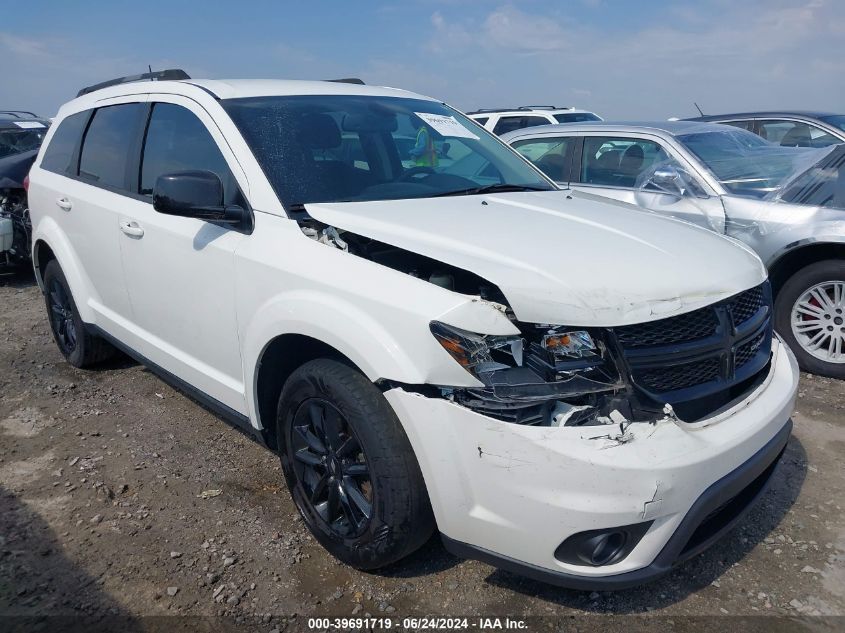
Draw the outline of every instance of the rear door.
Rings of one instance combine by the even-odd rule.
[[[86,319],[114,334],[131,318],[129,299],[121,269],[118,236],[118,218],[129,203],[130,156],[142,130],[145,105],[135,97],[133,102],[126,102],[126,98],[110,100],[101,107],[69,116],[60,123],[44,154],[40,167],[38,191],[32,192],[39,198],[31,201],[52,216],[66,237],[75,262],[59,262],[66,267],[78,265],[83,287],[72,288],[78,301],[85,303]]]
[[[570,187],[582,190],[640,206],[684,220],[723,233],[725,225],[724,209],[720,198],[707,190],[688,163],[658,138],[624,134],[610,135],[584,134],[579,164],[572,167]],[[654,175],[659,171],[666,173],[671,170],[678,175],[683,193],[679,195],[657,184]]]
[[[150,112],[138,163],[135,198],[119,217],[120,245],[124,272],[133,310],[132,346],[146,358],[237,412],[246,413],[246,408],[235,306],[234,277],[234,251],[248,236],[243,230],[190,218],[165,215],[155,211],[151,202],[156,179],[164,173],[189,170],[204,170],[216,173],[223,183],[227,204],[246,206],[246,177],[213,120],[206,111],[190,99],[171,95],[152,95],[150,99]]]

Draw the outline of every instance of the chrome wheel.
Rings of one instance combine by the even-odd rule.
[[[331,532],[342,538],[355,538],[365,532],[372,514],[373,496],[368,464],[360,443],[345,417],[338,408],[329,402],[318,398],[310,398],[301,404],[294,417],[289,440],[289,455],[295,476],[304,493],[304,497]]]
[[[793,335],[799,344],[807,353],[820,360],[831,363],[845,363],[845,281],[828,281],[814,285],[802,294],[794,304],[791,316],[791,327]]]

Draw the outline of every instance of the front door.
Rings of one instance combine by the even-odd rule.
[[[189,170],[210,170],[221,178],[227,203],[244,205],[245,178],[216,126],[206,112],[182,97],[169,96],[153,101],[143,145],[137,197],[120,217],[120,240],[123,266],[132,308],[134,324],[130,345],[149,360],[236,411],[246,413],[244,382],[235,309],[235,250],[248,236],[238,230],[196,219],[160,214],[153,209],[152,194],[157,177],[166,173]]]

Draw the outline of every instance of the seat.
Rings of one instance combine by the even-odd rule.
[[[552,153],[548,153],[538,160],[536,164],[539,169],[556,182],[566,182],[569,180],[568,171],[568,162],[565,157],[559,154]]]
[[[620,161],[619,169],[622,186],[633,187],[642,169],[645,158],[644,151],[640,145],[635,144],[628,147],[623,154]]]
[[[808,126],[799,123],[797,124],[785,134],[780,143],[781,146],[788,147],[812,147],[812,141],[810,131]]]
[[[622,154],[622,150],[608,150],[601,154],[595,162],[586,166],[585,171],[585,181],[592,184],[617,186],[618,176],[618,169]]]

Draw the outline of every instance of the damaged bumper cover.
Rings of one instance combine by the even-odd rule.
[[[790,352],[776,338],[772,344],[772,359],[763,382],[739,400],[695,423],[684,423],[669,415],[652,423],[630,424],[622,433],[609,426],[532,426],[502,422],[440,397],[430,397],[395,387],[384,394],[400,418],[418,457],[444,541],[452,551],[555,584],[577,588],[617,589],[651,580],[704,549],[731,527],[762,491],[788,439],[798,377],[797,366]],[[601,564],[586,564],[561,554],[561,547],[575,535],[612,530],[633,527],[637,539]]]

